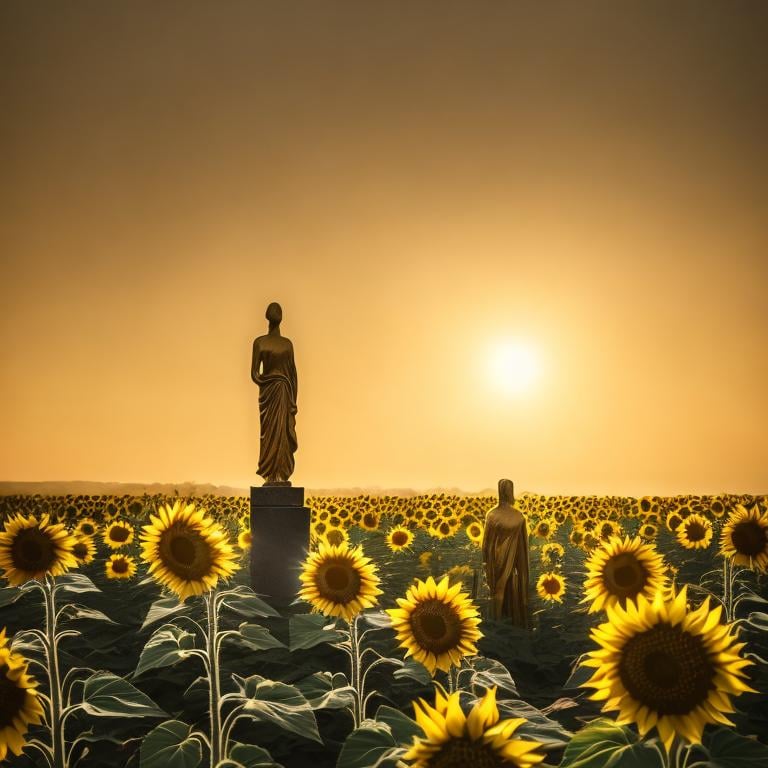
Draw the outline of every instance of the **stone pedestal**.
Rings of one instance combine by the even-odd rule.
[[[309,547],[310,509],[304,506],[304,488],[289,486],[262,486],[250,488],[250,513],[252,540],[251,551],[251,584],[255,592],[266,596],[270,601],[286,605],[295,599],[301,586],[299,575]]]

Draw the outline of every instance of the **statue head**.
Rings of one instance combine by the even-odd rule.
[[[502,503],[514,504],[514,485],[512,481],[508,479],[500,479],[498,485],[499,499],[501,504]]]
[[[266,313],[266,318],[269,322],[270,325],[279,325],[282,320],[282,309],[278,302],[271,302],[267,308]]]

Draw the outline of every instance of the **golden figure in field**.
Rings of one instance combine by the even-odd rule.
[[[259,387],[260,429],[260,455],[257,473],[265,480],[264,485],[274,485],[291,486],[289,479],[294,469],[294,454],[297,449],[295,418],[297,411],[297,377],[292,342],[280,334],[280,324],[282,320],[282,310],[278,303],[273,302],[267,307],[266,318],[270,324],[268,333],[255,339],[253,345],[251,378]]]
[[[495,619],[506,617],[518,626],[527,627],[529,623],[528,606],[529,572],[528,535],[526,521],[522,513],[514,504],[514,486],[511,480],[501,479],[498,484],[500,504],[489,512],[486,518],[482,546],[487,581],[491,596],[491,617]]]

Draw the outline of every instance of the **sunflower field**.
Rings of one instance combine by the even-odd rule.
[[[547,496],[524,493],[514,502],[526,518],[529,546],[529,627],[491,618],[481,550],[486,513],[498,503],[496,497],[435,494],[415,496],[317,496],[306,499],[312,513],[310,545],[303,563],[292,563],[301,584],[291,604],[269,602],[249,588],[250,534],[248,497],[0,496],[0,764],[17,767],[249,768],[337,766],[341,768],[493,768],[497,766],[740,768],[768,765],[768,509],[765,497],[741,495],[656,497]]]

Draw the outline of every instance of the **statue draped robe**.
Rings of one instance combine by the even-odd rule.
[[[252,377],[259,387],[260,429],[260,455],[257,474],[266,479],[288,480],[294,469],[294,454],[297,449],[295,418],[297,411],[297,375],[293,355],[293,349],[290,343],[282,349],[262,352],[263,373],[258,373],[259,360],[253,361],[256,369]]]
[[[501,508],[496,508],[489,513],[486,520],[483,541],[483,556],[485,563],[487,581],[492,593],[503,591],[503,601],[500,614],[493,618],[508,617],[514,624],[526,628],[529,622],[528,605],[529,561],[527,524],[523,517],[522,524],[510,524],[509,513]],[[516,513],[522,517],[522,513],[515,509]]]

